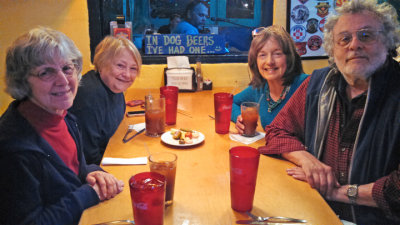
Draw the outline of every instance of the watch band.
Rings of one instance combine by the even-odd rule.
[[[350,204],[355,205],[356,205],[356,201],[358,196],[358,189],[359,185],[355,184],[351,185],[349,185],[347,191],[347,195],[349,199],[350,203]]]

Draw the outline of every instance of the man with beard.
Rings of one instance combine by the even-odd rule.
[[[321,194],[340,218],[359,224],[400,224],[400,65],[393,58],[400,43],[400,27],[395,9],[389,3],[377,4],[376,0],[353,0],[336,9],[338,14],[328,18],[324,33],[324,47],[329,56],[330,66],[316,71],[300,87],[270,125],[266,127],[266,145],[259,148],[261,154],[278,154],[297,165],[286,172],[294,178],[307,182]]]
[[[180,22],[172,32],[172,33],[179,34],[198,34],[202,31],[206,21],[206,19],[208,16],[208,8],[205,2],[201,0],[192,0],[187,6],[185,12],[185,21]]]

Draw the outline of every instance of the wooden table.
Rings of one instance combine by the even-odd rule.
[[[236,220],[250,218],[244,213],[240,213],[231,209],[230,200],[229,155],[229,148],[243,144],[230,140],[229,134],[223,135],[215,133],[214,121],[208,115],[214,115],[213,94],[220,91],[230,91],[231,89],[221,89],[191,93],[179,93],[178,108],[190,113],[191,117],[178,113],[177,125],[165,127],[167,132],[170,128],[190,128],[202,132],[205,136],[205,141],[200,145],[189,148],[179,148],[168,146],[162,143],[160,138],[154,138],[141,134],[125,144],[121,141],[129,125],[144,122],[144,117],[132,117],[124,119],[115,134],[111,139],[105,153],[105,157],[134,157],[147,156],[147,147],[151,153],[167,151],[177,154],[178,158],[174,199],[173,205],[165,209],[164,225],[234,225]],[[284,171],[294,165],[283,160],[261,155],[259,166],[253,210],[253,214],[265,216],[282,216],[305,219],[311,224],[342,224],[338,218],[320,195],[306,183],[293,179]],[[140,172],[149,171],[149,165],[132,165],[128,166],[103,166],[103,168],[125,182],[124,191],[113,199],[101,203],[84,211],[80,221],[81,225],[93,224],[108,221],[126,219],[133,219],[132,209],[128,181],[131,176]],[[126,93],[126,100],[143,99],[148,90],[132,90]],[[250,145],[255,148],[265,144],[264,138]],[[234,124],[231,122],[231,131],[235,132]],[[126,110],[139,110],[129,106]],[[153,90],[154,94],[158,94],[158,90]]]

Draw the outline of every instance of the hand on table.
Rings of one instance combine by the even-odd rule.
[[[122,192],[124,185],[123,181],[119,180],[118,180],[111,174],[107,173],[103,171],[96,171],[89,173],[87,177],[86,176],[86,181],[92,186],[98,195],[101,201],[115,197],[118,193]]]
[[[331,167],[321,162],[316,158],[312,155],[306,151],[295,151],[297,152],[283,153],[286,154],[284,157],[300,166],[293,168],[287,170],[288,175],[290,175],[294,178],[300,180],[305,181],[310,184],[311,187],[317,189],[321,195],[326,196],[332,196],[334,189],[340,187],[340,186]],[[295,161],[290,160],[289,158],[295,158]]]
[[[238,132],[238,133],[242,135],[244,132],[244,128],[245,128],[243,123],[242,122],[243,120],[241,115],[240,114],[237,118],[236,122],[235,127]]]

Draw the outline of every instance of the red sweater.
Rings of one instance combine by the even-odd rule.
[[[34,128],[38,132],[40,136],[44,138],[68,167],[76,174],[80,173],[79,172],[79,164],[77,156],[77,149],[76,144],[73,138],[69,132],[66,124],[64,118],[67,113],[66,110],[62,116],[50,113],[28,100],[29,101],[24,101],[19,105],[18,110],[28,121]]]

